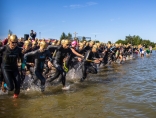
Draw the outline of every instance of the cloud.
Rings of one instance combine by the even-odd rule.
[[[75,4],[73,5],[68,6],[72,9],[84,7],[83,5]]]
[[[90,6],[98,4],[95,2],[88,2],[87,5]]]
[[[111,22],[115,21],[113,20],[115,19],[110,19]]]
[[[68,6],[64,6],[65,8],[69,8],[74,9],[79,8],[92,6],[97,4],[99,3],[93,2],[88,2],[84,4],[72,4]]]

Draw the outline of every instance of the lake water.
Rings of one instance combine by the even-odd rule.
[[[7,95],[0,95],[0,117],[3,118],[156,118],[156,53],[154,50],[153,53],[150,57],[146,57],[142,58],[139,56],[132,60],[128,60],[122,64],[118,64],[108,65],[104,67],[99,69],[99,73],[96,75],[89,75],[88,79],[82,83],[76,82],[67,81],[67,84],[70,84],[71,86],[70,90],[66,91],[61,91],[61,84],[46,88],[46,90],[43,94],[38,91],[22,91],[18,99],[12,99],[12,92]]]

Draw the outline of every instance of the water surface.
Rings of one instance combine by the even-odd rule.
[[[68,82],[71,86],[69,91],[61,91],[61,85],[57,85],[47,88],[43,94],[38,91],[28,91],[30,92],[22,91],[18,99],[11,99],[13,93],[9,93],[9,95],[0,95],[0,117],[5,118],[37,118],[35,117],[44,118],[97,118],[155,118],[156,116],[156,58],[156,54],[154,51],[152,55],[153,56],[141,58],[139,56],[133,60],[128,60],[123,64],[118,64],[108,65],[105,67],[99,69],[99,73],[96,75],[90,75],[85,82],[81,83]]]

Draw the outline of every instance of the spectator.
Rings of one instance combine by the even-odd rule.
[[[3,45],[6,45],[8,42],[9,37],[10,39],[10,34],[9,34],[7,39],[6,37],[3,41]]]
[[[34,40],[35,40],[36,35],[36,31],[35,33],[32,29],[30,35],[33,41]]]

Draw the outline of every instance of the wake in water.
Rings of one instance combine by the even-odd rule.
[[[25,76],[25,79],[22,86],[21,87],[21,92],[26,91],[41,91],[40,85],[42,84],[40,83],[39,79],[36,85],[33,84],[33,79],[31,74],[29,74]],[[80,81],[81,76],[82,78],[82,64],[80,63],[76,65],[78,66],[75,68],[70,69],[66,76],[67,81],[70,82],[75,83],[79,83]],[[55,80],[51,83],[46,82],[45,87],[46,88],[48,87],[57,85],[61,83],[62,82],[58,79]],[[128,60],[130,60],[136,58],[132,55],[131,54],[128,58],[127,56],[125,61]],[[0,91],[0,95],[4,95],[8,94],[8,91],[4,92],[1,89]],[[70,89],[70,85],[69,85],[65,88],[61,88],[64,90],[68,90]],[[120,62],[120,61],[118,58],[117,61],[115,63],[119,64]],[[100,65],[96,65],[98,66],[98,70],[100,71]]]

